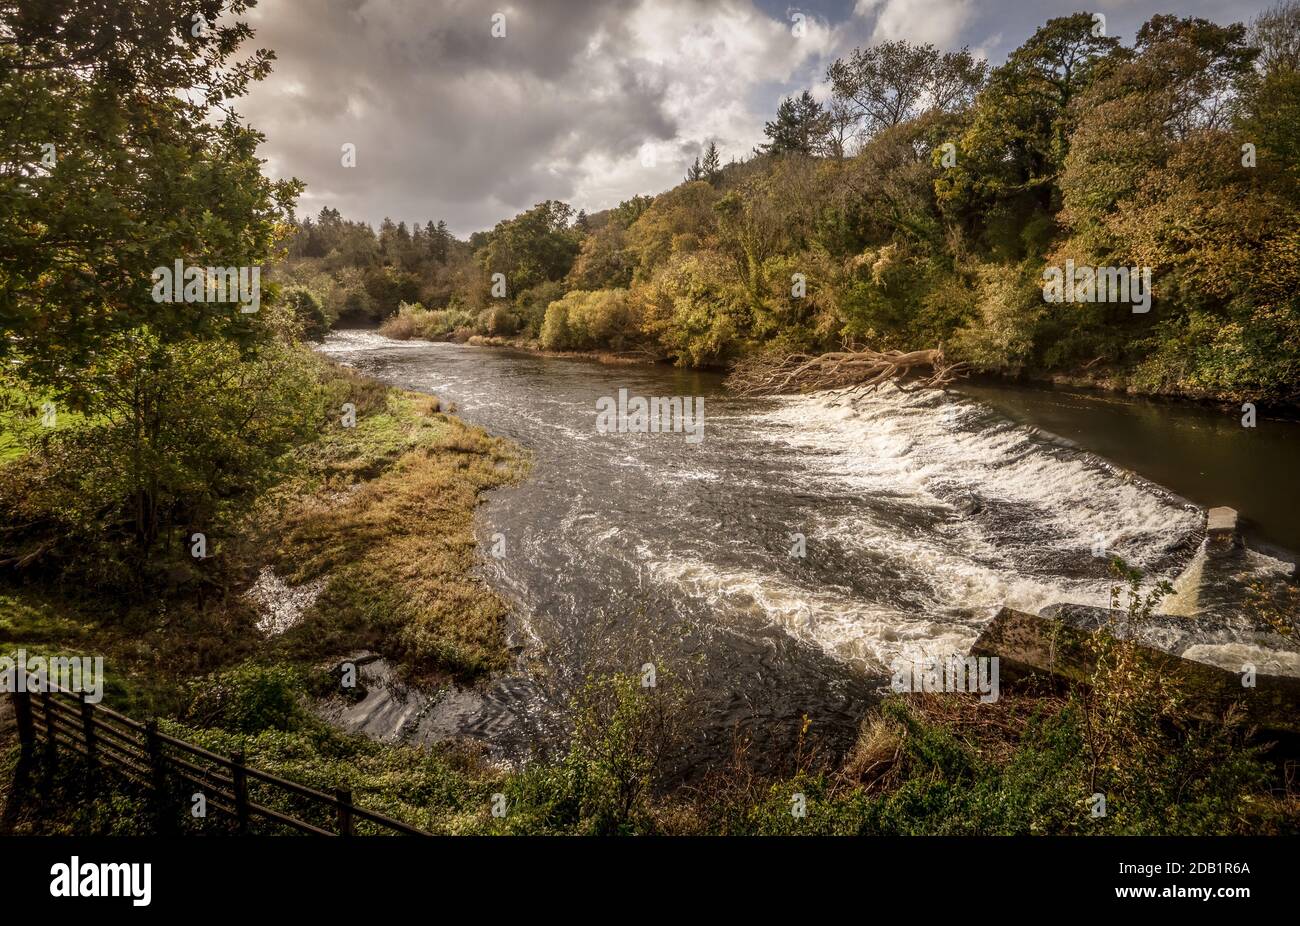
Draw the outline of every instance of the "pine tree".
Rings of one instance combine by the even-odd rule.
[[[450,237],[445,222],[440,220],[436,225],[431,220],[425,223],[425,245],[429,258],[438,263],[445,263],[448,256],[448,249]]]
[[[702,165],[702,179],[715,184],[721,175],[721,168],[720,155],[715,142],[710,140]]]
[[[831,119],[820,105],[806,89],[797,97],[789,97],[780,104],[775,121],[766,123],[764,134],[771,140],[760,149],[767,153],[797,153],[805,155],[815,154],[824,147],[831,128]]]

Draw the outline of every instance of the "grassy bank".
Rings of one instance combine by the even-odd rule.
[[[437,398],[391,389],[324,361],[316,361],[324,406],[335,411],[305,441],[289,450],[277,469],[283,477],[210,532],[211,547],[196,567],[199,579],[143,597],[81,588],[60,580],[57,563],[5,569],[0,586],[0,653],[103,656],[105,672],[104,704],[138,718],[159,717],[171,732],[226,750],[245,742],[251,760],[313,784],[357,782],[360,796],[371,778],[401,791],[402,775],[425,774],[437,760],[413,750],[386,750],[362,739],[338,734],[314,719],[305,706],[331,685],[322,664],[363,648],[383,653],[409,678],[428,684],[473,680],[507,664],[504,636],[505,602],[471,574],[477,557],[472,518],[484,491],[511,482],[527,470],[527,460],[516,448],[442,412]],[[148,820],[104,806],[72,808],[58,787],[37,802],[41,822],[12,807],[8,825],[18,831],[110,831],[148,824]],[[293,627],[272,637],[257,628],[264,615],[246,593],[267,565],[292,586],[315,582],[320,593]],[[17,753],[9,729],[4,750],[12,773]],[[344,406],[355,410],[355,427],[343,426]],[[22,418],[6,431],[19,444]],[[36,493],[22,487],[13,496],[25,502]],[[392,796],[368,804],[386,808],[400,799]],[[12,459],[30,469],[24,453]]]
[[[519,477],[527,462],[511,445],[440,411],[437,398],[389,390],[376,394],[361,382],[370,404],[359,407],[357,428],[332,430],[301,452],[302,476],[276,504],[280,518],[257,519],[276,526],[259,532],[269,563],[293,585],[325,579],[322,595],[304,620],[285,635],[284,645],[297,654],[323,656],[362,646],[380,650],[422,677],[451,675],[466,681],[506,665],[503,631],[506,605],[482,583],[468,578],[478,556],[471,518],[481,493]]]

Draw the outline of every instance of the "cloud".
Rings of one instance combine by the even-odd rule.
[[[961,43],[957,41],[970,21],[972,10],[972,0],[858,0],[855,9],[856,15],[874,18],[873,41],[887,41],[904,39],[916,43],[932,43],[942,48],[948,48]]]
[[[711,138],[730,156],[741,155],[760,139],[766,100],[756,112],[745,92],[760,82],[789,80],[801,63],[824,52],[829,34],[823,22],[809,21],[802,37],[793,36],[790,23],[771,18],[741,0],[716,3],[685,0],[576,4],[562,0],[504,4],[505,37],[493,37],[491,14],[472,2],[432,4],[419,0],[267,0],[249,15],[258,46],[276,50],[275,73],[241,102],[240,111],[269,137],[264,149],[270,171],[308,181],[299,211],[310,214],[326,204],[366,220],[445,218],[459,234],[486,227],[545,198],[563,198],[590,209],[610,206],[638,191],[656,191],[677,182],[692,157]],[[342,145],[356,145],[356,167],[342,166]]]

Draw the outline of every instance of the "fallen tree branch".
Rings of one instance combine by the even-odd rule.
[[[949,364],[941,348],[905,352],[896,350],[880,352],[850,345],[841,350],[815,355],[797,353],[785,355],[769,354],[750,357],[736,363],[725,383],[732,392],[744,396],[774,395],[850,387],[855,392],[872,392],[885,382],[902,383],[919,374],[912,384],[921,387],[937,387],[945,385],[966,372],[965,364]]]

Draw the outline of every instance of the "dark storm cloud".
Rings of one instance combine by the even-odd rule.
[[[251,16],[259,45],[275,49],[278,58],[274,74],[240,108],[269,137],[265,150],[276,173],[298,175],[309,182],[303,211],[331,203],[349,214],[373,220],[385,214],[407,219],[445,217],[461,233],[487,224],[538,199],[572,194],[575,174],[551,169],[552,162],[599,151],[631,158],[647,137],[672,139],[677,127],[661,106],[663,86],[653,73],[639,74],[636,61],[607,56],[598,61],[585,54],[593,42],[617,35],[624,4],[607,3],[585,7],[563,2],[531,3],[517,10],[505,5],[506,38],[492,38],[490,16],[467,4],[434,5],[414,2],[270,2]],[[357,167],[343,168],[341,146],[356,145]],[[594,82],[607,92],[611,105],[593,105]]]

